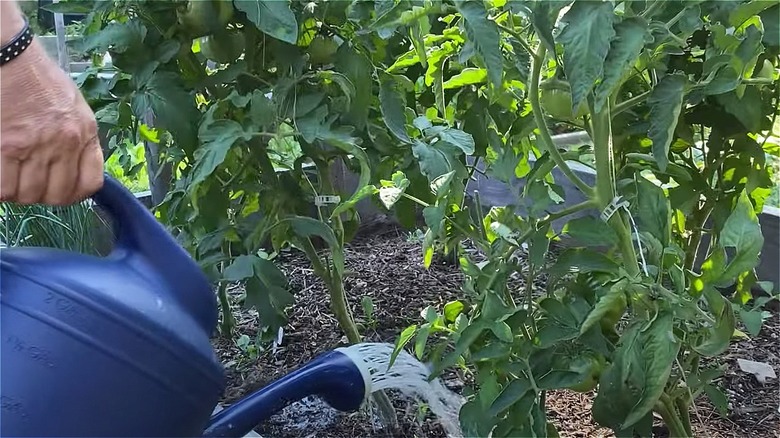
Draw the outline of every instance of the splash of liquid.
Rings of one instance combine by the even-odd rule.
[[[344,353],[363,369],[370,378],[371,393],[386,389],[398,390],[406,396],[419,401],[424,401],[450,437],[460,438],[463,436],[459,424],[459,411],[465,402],[464,398],[446,388],[438,378],[428,382],[430,371],[427,366],[402,349],[392,366],[388,368],[394,346],[387,343],[358,343],[338,350]]]

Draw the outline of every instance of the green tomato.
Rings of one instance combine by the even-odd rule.
[[[200,38],[200,50],[203,55],[210,60],[223,64],[228,64],[234,61],[243,53],[245,46],[245,41],[242,33],[238,32],[231,32],[227,33],[221,32]]]
[[[588,392],[592,390],[597,386],[601,373],[604,368],[606,363],[605,359],[602,355],[593,353],[585,353],[574,360],[570,366],[570,370],[581,375],[584,378],[578,383],[569,387],[569,389],[579,392]]]
[[[233,18],[234,11],[232,0],[190,0],[184,8],[177,10],[177,16],[178,22],[192,37],[199,37],[207,35],[225,28],[228,22]]]
[[[310,62],[315,65],[330,63],[338,49],[338,44],[333,39],[324,37],[318,34],[311,42],[307,49],[310,58]]]
[[[541,91],[540,102],[541,107],[549,114],[553,117],[560,120],[572,120],[580,118],[589,113],[587,105],[583,102],[579,107],[576,116],[572,112],[572,98],[569,83],[556,79],[550,79],[540,84]]]

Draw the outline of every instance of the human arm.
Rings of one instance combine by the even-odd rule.
[[[94,114],[70,77],[51,59],[37,40],[33,39],[32,44],[15,58],[0,67],[0,200],[25,204],[70,205],[90,196],[103,185],[103,157],[97,134],[97,125]],[[23,28],[25,20],[16,1],[0,0],[0,42],[3,46],[14,38]]]

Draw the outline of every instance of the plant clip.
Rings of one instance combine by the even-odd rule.
[[[340,196],[336,195],[319,195],[315,197],[315,204],[317,207],[321,207],[325,205],[334,204],[340,204],[341,200]]]
[[[607,222],[614,214],[617,211],[621,208],[628,210],[630,203],[621,196],[615,196],[611,201],[604,209],[601,214],[600,217],[602,221]]]
[[[606,222],[621,208],[625,210],[631,223],[632,229],[636,238],[637,244],[639,248],[639,254],[641,258],[642,266],[644,272],[647,277],[649,273],[642,246],[639,230],[629,209],[630,203],[621,196],[618,195],[614,197],[601,213],[600,217],[602,221]]]

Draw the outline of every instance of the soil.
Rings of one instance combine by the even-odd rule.
[[[363,231],[346,249],[348,275],[345,279],[345,288],[353,315],[362,327],[366,341],[393,343],[402,329],[420,321],[420,311],[429,305],[441,305],[460,296],[461,275],[457,266],[442,260],[435,261],[429,269],[423,268],[420,240],[406,232],[390,225]],[[303,256],[296,253],[284,253],[281,264],[290,281],[296,301],[284,330],[282,343],[275,350],[253,351],[253,345],[239,349],[237,343],[215,338],[215,346],[228,371],[228,387],[221,402],[227,405],[300,367],[318,355],[347,343],[329,309],[328,293]],[[718,383],[725,388],[729,401],[728,415],[722,418],[704,395],[699,398],[691,414],[696,436],[718,438],[733,437],[780,438],[780,399],[777,379],[771,379],[762,385],[753,375],[742,372],[737,365],[737,358],[766,362],[780,375],[780,323],[776,307],[758,337],[735,342],[721,359],[728,369]],[[362,411],[347,414],[336,411],[316,398],[310,398],[293,404],[254,429],[265,438],[322,437],[353,437],[434,438],[446,436],[440,425],[413,401],[391,391],[390,396],[399,418],[399,428],[392,431],[382,427],[375,413]],[[581,394],[569,391],[555,391],[547,395],[549,419],[556,425],[561,437],[614,437],[611,431],[596,424],[589,413],[594,393]],[[253,340],[257,333],[257,312],[235,307],[238,335],[246,335]],[[460,393],[465,383],[454,374],[444,374],[443,383],[452,390]],[[367,319],[361,303],[365,296],[373,300],[374,318]],[[654,430],[657,437],[669,436],[659,419]],[[236,297],[242,293],[241,287],[237,285],[230,290]]]

